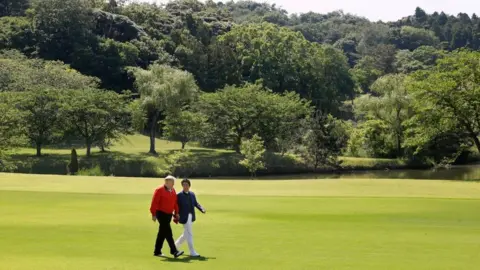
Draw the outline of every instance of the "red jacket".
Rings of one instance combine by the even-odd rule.
[[[168,214],[172,214],[173,212],[178,213],[177,195],[173,187],[169,192],[165,186],[160,186],[154,192],[151,204],[150,211],[153,217],[157,211],[160,211]]]

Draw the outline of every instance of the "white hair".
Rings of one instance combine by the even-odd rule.
[[[177,179],[173,176],[171,175],[167,175],[169,176],[165,177],[165,180],[170,180],[174,181]]]

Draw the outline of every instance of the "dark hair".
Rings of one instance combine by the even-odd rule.
[[[183,187],[184,182],[185,183],[187,183],[190,187],[191,185],[191,183],[189,179],[183,179],[181,183]]]

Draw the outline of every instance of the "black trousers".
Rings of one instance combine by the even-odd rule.
[[[167,241],[170,248],[170,252],[173,256],[177,251],[173,237],[173,233],[171,227],[172,214],[167,214],[163,212],[157,211],[156,214],[157,221],[159,222],[159,229],[156,240],[154,252],[155,255],[161,254],[162,252],[161,253],[165,239]]]

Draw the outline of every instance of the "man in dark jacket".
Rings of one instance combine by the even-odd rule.
[[[206,211],[198,202],[194,193],[190,191],[191,183],[189,179],[184,179],[182,182],[183,191],[177,194],[177,198],[179,213],[179,223],[183,224],[184,230],[183,234],[179,237],[175,243],[177,248],[178,249],[183,243],[186,240],[188,244],[190,252],[190,256],[197,257],[201,256],[195,251],[193,244],[193,240],[192,225],[195,220],[195,208],[198,208],[202,213],[206,213]]]
[[[159,224],[159,229],[155,245],[154,256],[163,256],[162,249],[164,241],[167,240],[170,248],[170,253],[176,258],[182,255],[184,251],[180,251],[176,248],[170,223],[174,212],[177,219],[179,212],[177,202],[177,197],[174,187],[175,177],[171,176],[167,176],[165,179],[165,184],[157,188],[154,193],[151,204],[150,211],[154,222],[158,220]]]

